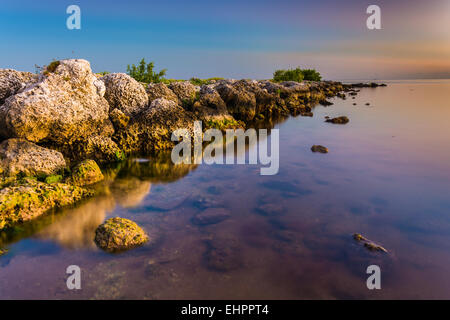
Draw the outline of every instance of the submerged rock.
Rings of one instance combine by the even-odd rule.
[[[206,240],[207,250],[205,254],[205,258],[206,262],[208,268],[214,271],[225,272],[231,271],[240,268],[243,264],[241,253],[237,241],[230,239],[213,239],[211,240]]]
[[[71,182],[75,185],[80,186],[90,185],[103,180],[104,177],[100,169],[95,161],[91,160],[85,160],[77,165],[73,170],[71,178]]]
[[[142,85],[134,79],[128,75],[123,73],[112,73],[106,75],[100,79],[105,83],[106,88],[105,97],[112,109],[118,109],[128,116],[130,116],[137,113],[143,109],[148,105],[148,97],[146,92]]]
[[[2,248],[0,248],[0,256],[4,255],[4,254],[8,253],[8,249]]]
[[[102,133],[104,128],[104,122],[109,121],[108,117],[109,107],[108,102],[103,98],[104,84],[92,72],[88,61],[80,59],[72,59],[52,62],[39,77],[39,81],[27,87],[22,91],[7,99],[5,103],[0,107],[0,136],[7,138],[18,137],[34,142],[44,141],[49,144],[60,145],[69,144],[78,139],[90,136],[96,132]]]
[[[223,208],[209,208],[197,214],[192,218],[192,223],[196,224],[197,225],[205,225],[216,224],[221,222],[227,219],[231,216],[228,210],[227,210]]]
[[[48,184],[29,178],[17,182],[0,190],[0,229],[6,228],[32,219],[41,215],[50,209],[70,205],[88,196],[93,194],[89,191],[80,187],[59,183]]]
[[[95,234],[95,243],[102,249],[108,252],[115,252],[130,249],[141,245],[148,241],[149,238],[145,231],[134,222],[130,220],[118,217],[114,217],[107,220],[96,229]]]
[[[364,244],[364,247],[371,251],[379,251],[387,253],[388,251],[383,247],[366,238],[360,234],[356,233],[353,236],[353,237],[356,241],[361,242]]]
[[[55,174],[65,169],[66,163],[62,154],[57,151],[44,148],[22,139],[10,139],[0,143],[0,174],[7,176],[15,176],[19,175],[28,176],[45,176]]]
[[[314,145],[311,147],[311,151],[317,153],[315,152],[322,153],[328,153],[329,149],[321,145]]]
[[[349,121],[348,117],[344,116],[341,116],[339,117],[328,119],[325,121],[327,122],[335,124],[345,124],[349,122]]]

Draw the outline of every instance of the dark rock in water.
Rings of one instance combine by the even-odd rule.
[[[222,208],[209,208],[197,214],[192,218],[192,223],[196,224],[197,225],[205,225],[216,224],[221,222],[229,218],[230,217],[230,213],[226,209]]]
[[[349,95],[353,96],[352,99],[354,99],[354,96],[358,95],[357,94],[357,92],[353,91],[354,92],[350,92]]]
[[[353,236],[353,237],[356,241],[361,242],[364,244],[364,247],[371,251],[379,251],[387,253],[388,251],[383,247],[366,238],[360,234],[356,233]]]
[[[6,249],[0,248],[0,256],[1,256],[7,253],[8,251],[8,249]]]
[[[353,105],[358,105],[355,103],[353,103]]]
[[[322,153],[328,153],[328,148],[325,147],[321,145],[314,145],[311,147],[311,151],[317,153],[315,152]]]
[[[364,104],[367,106],[368,106],[371,104],[369,103]]]
[[[115,218],[111,218],[107,220],[96,229],[95,234],[95,243],[102,249],[108,252],[122,251],[142,245],[149,240],[149,238],[143,229],[138,226],[135,222],[127,219],[117,217]]]
[[[325,119],[330,119],[330,117],[329,116],[325,116]]]
[[[241,254],[240,249],[236,241],[231,239],[215,239],[206,241],[207,249],[205,256],[206,264],[208,268],[215,271],[224,272],[232,271],[241,267],[243,263]]]
[[[372,82],[370,83],[357,83],[350,85],[354,88],[371,88],[382,87],[386,87],[387,85],[383,83],[380,84]]]
[[[325,121],[331,123],[336,124],[345,124],[349,122],[349,121],[348,117],[344,116],[339,116],[341,117],[331,118],[333,119],[328,119]]]
[[[303,112],[299,114],[302,116],[305,117],[313,117],[313,113],[311,112]]]
[[[328,106],[333,105],[333,103],[327,100],[323,99],[324,100],[320,100],[319,103],[320,105],[324,106]]]

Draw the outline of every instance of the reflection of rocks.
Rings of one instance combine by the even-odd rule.
[[[237,241],[233,239],[214,239],[210,240],[206,240],[207,250],[205,255],[206,263],[208,268],[215,271],[226,272],[234,270],[240,268],[243,264],[241,253]]]
[[[125,179],[120,178],[113,182],[115,183],[110,188],[116,201],[123,207],[128,208],[134,207],[140,204],[150,192],[151,187],[151,183],[147,181],[143,181],[139,179],[133,177]]]
[[[38,237],[46,239],[52,239],[64,246],[70,248],[96,247],[93,241],[93,235],[98,225],[102,223],[108,211],[112,211],[115,205],[114,199],[110,197],[101,197],[89,202],[71,210],[67,214],[56,221],[38,234]]]
[[[95,242],[100,248],[108,252],[113,252],[127,250],[141,245],[148,241],[149,238],[143,229],[138,226],[135,222],[127,219],[117,217],[115,218],[110,218],[98,227],[95,232]]]
[[[205,225],[216,224],[221,222],[229,218],[231,216],[230,215],[229,211],[223,208],[209,208],[197,214],[192,218],[192,222],[197,225]]]

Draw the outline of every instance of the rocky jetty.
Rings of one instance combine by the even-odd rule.
[[[248,128],[259,121],[291,115],[312,116],[312,108],[319,103],[329,104],[327,99],[338,95],[342,98],[345,92],[355,91],[352,86],[336,82],[286,82],[276,83],[266,80],[220,80],[197,86],[187,81],[177,81],[167,85],[162,83],[143,84],[122,73],[114,73],[103,76],[94,74],[88,61],[81,59],[70,59],[51,62],[39,75],[7,69],[0,69],[0,229],[24,222],[56,207],[72,204],[93,193],[86,188],[104,178],[99,166],[121,161],[133,154],[148,154],[172,147],[171,135],[174,130],[181,128],[193,129],[194,120],[204,121],[204,128]],[[201,223],[210,219],[209,215],[198,217]]]

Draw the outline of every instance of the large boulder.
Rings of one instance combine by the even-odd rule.
[[[74,140],[86,137],[103,130],[104,122],[109,122],[108,114],[109,110],[109,104],[103,97],[105,87],[102,81],[98,80],[92,72],[88,61],[80,59],[53,61],[40,76],[39,81],[27,87],[22,91],[7,99],[4,105],[0,106],[0,136],[6,138],[15,137],[22,138],[34,142],[44,142],[58,145],[69,144]]]
[[[128,75],[123,73],[110,73],[100,79],[105,83],[106,88],[105,97],[110,104],[111,110],[118,109],[122,111],[125,115],[130,116],[139,112],[148,105],[148,97],[143,85],[142,85],[134,79]]]
[[[199,98],[194,104],[193,111],[195,115],[199,118],[204,121],[213,120],[217,121],[226,119],[231,120],[232,118],[228,111],[225,103],[217,91],[212,85],[203,85],[200,90],[199,94]]]
[[[76,186],[59,183],[48,184],[32,179],[28,178],[8,186],[0,190],[0,229],[7,228],[26,221],[30,220],[39,216],[51,209],[73,204],[85,197],[93,195],[90,191]]]
[[[10,69],[0,69],[0,106],[4,103],[7,98],[15,94],[26,87],[26,85],[34,81],[37,81],[37,75],[33,75],[32,73],[26,72],[22,72]]]
[[[171,140],[172,132],[178,129],[186,128],[192,133],[194,121],[195,121],[193,114],[187,111],[173,101],[161,98],[153,101],[150,106],[134,118],[130,124],[124,129],[117,132],[113,137],[119,147],[127,153],[139,152],[148,153],[172,147],[174,144]]]
[[[186,109],[191,109],[193,105],[196,100],[197,94],[197,90],[196,88],[191,82],[187,81],[175,81],[177,82],[172,82],[169,86],[170,89],[175,93],[178,98],[178,103]]]
[[[95,236],[95,243],[102,249],[108,252],[113,252],[122,251],[142,245],[150,239],[143,229],[138,226],[135,222],[127,219],[117,217],[115,218],[111,218],[107,220],[96,229]]]
[[[150,103],[154,100],[161,98],[165,98],[164,99],[173,101],[178,103],[178,98],[177,96],[166,84],[162,83],[150,83],[146,88],[147,96],[148,94],[149,103]]]
[[[54,174],[59,172],[67,166],[63,156],[60,152],[44,148],[22,139],[15,138],[3,141],[0,145],[0,174],[7,176],[15,176],[19,175],[30,176],[45,176]]]
[[[237,119],[245,121],[252,121],[256,114],[256,98],[254,93],[248,90],[244,82],[236,82],[232,84],[226,82],[222,82],[216,86],[216,89],[225,103],[229,112]]]

